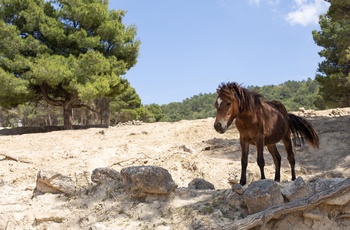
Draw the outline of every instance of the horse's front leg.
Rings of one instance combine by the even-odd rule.
[[[246,171],[248,163],[249,145],[249,141],[242,138],[240,138],[240,142],[242,155],[241,156],[241,174],[240,183],[242,186],[246,184]]]
[[[260,169],[261,175],[261,179],[265,179],[264,169],[265,163],[263,154],[264,146],[264,140],[263,138],[259,138],[256,140],[257,154],[257,162]]]

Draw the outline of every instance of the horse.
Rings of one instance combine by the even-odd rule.
[[[304,140],[317,150],[319,147],[319,138],[315,129],[311,123],[303,118],[288,112],[282,103],[274,100],[270,101],[265,101],[262,95],[248,90],[233,82],[230,83],[223,83],[217,87],[217,98],[215,102],[216,116],[214,127],[218,133],[225,133],[234,120],[237,129],[240,135],[239,139],[241,148],[241,174],[240,183],[242,186],[246,184],[246,171],[248,163],[249,144],[255,145],[257,150],[257,163],[260,169],[261,179],[265,179],[264,169],[265,163],[263,155],[265,145],[272,156],[275,167],[275,175],[274,180],[280,182],[280,177],[281,157],[276,146],[277,142],[282,141],[286,150],[288,159],[291,169],[292,180],[296,180],[295,169],[295,160],[291,138],[291,134],[299,143],[304,144]]]

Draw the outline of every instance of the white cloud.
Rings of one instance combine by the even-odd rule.
[[[328,3],[323,0],[314,0],[311,2],[307,0],[294,0],[296,6],[296,10],[289,13],[288,14],[285,19],[288,22],[292,25],[300,24],[301,25],[306,26],[310,24],[317,24],[319,19],[319,15],[326,13],[327,10],[329,6],[329,3]]]

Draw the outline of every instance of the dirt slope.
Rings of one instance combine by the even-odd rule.
[[[199,206],[208,203],[207,198],[229,193],[231,187],[227,180],[239,181],[240,169],[240,150],[237,131],[234,127],[224,134],[217,134],[213,128],[214,118],[170,123],[158,123],[106,128],[93,128],[85,130],[59,131],[17,135],[0,135],[0,163],[0,229],[189,229],[202,229],[197,226],[209,226],[213,229],[220,229],[219,219],[228,224],[231,218],[218,213],[215,221],[205,217]],[[46,194],[32,198],[37,174],[39,170],[50,170],[74,177],[85,177],[88,186],[91,171],[99,167],[111,167],[118,171],[131,165],[154,165],[163,167],[168,170],[179,187],[186,187],[191,180],[198,177],[206,180],[215,185],[216,191],[204,191],[193,196],[186,191],[182,193],[180,189],[168,199],[143,202],[128,199],[124,194],[109,194],[109,197],[97,196],[67,197],[63,195]],[[309,118],[318,131],[321,143],[319,151],[308,147],[296,148],[297,176],[302,176],[305,181],[313,181],[319,178],[345,178],[349,176],[350,170],[349,142],[350,138],[350,116],[328,117],[329,111],[319,113],[317,117]],[[251,147],[248,169],[248,183],[259,179],[260,175],[256,160],[255,149]],[[291,176],[283,145],[278,145],[282,158],[281,180],[289,181]],[[266,164],[265,171],[267,178],[274,178],[274,168],[272,159],[266,151],[265,158]],[[189,205],[197,205],[199,210],[191,210]],[[239,209],[234,215],[244,217],[245,213],[239,213]],[[211,214],[215,216],[215,209]]]

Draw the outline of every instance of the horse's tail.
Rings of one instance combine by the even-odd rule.
[[[289,119],[289,126],[291,131],[294,136],[294,138],[298,139],[301,144],[305,143],[304,142],[304,138],[305,138],[307,142],[315,148],[319,148],[319,139],[315,129],[311,123],[305,119],[301,117],[289,113],[288,115]]]

